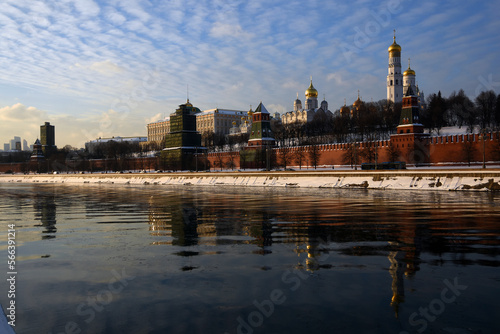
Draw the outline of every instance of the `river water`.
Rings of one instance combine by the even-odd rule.
[[[16,262],[15,312],[17,333],[353,333],[500,333],[500,194],[404,191],[267,189],[262,188],[137,186],[100,185],[0,184],[2,238],[0,242],[3,270],[7,276],[7,233],[9,224],[15,224]],[[8,284],[4,278],[0,284],[0,301],[5,311],[9,303]]]

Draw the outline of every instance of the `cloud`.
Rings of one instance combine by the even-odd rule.
[[[368,22],[378,22],[373,14],[386,10],[392,1],[357,0],[349,2],[303,2],[295,0],[236,2],[184,0],[137,0],[89,1],[5,0],[0,11],[0,59],[2,63],[2,84],[9,89],[2,92],[2,104],[9,105],[0,116],[9,120],[0,125],[1,136],[20,124],[16,115],[35,116],[37,112],[45,113],[35,120],[34,135],[38,133],[41,120],[57,121],[58,140],[72,140],[66,144],[81,146],[85,140],[95,139],[98,133],[104,136],[144,134],[146,123],[174,110],[186,99],[186,85],[190,86],[190,101],[200,109],[225,108],[244,110],[262,100],[269,105],[291,107],[298,91],[301,100],[311,75],[321,97],[325,94],[332,111],[342,105],[345,97],[352,104],[359,88],[364,98],[377,100],[386,97],[387,48],[392,42],[392,30],[397,28],[397,39],[403,48],[403,68],[408,57],[412,58],[420,88],[428,94],[441,90],[445,92],[464,88],[467,94],[473,94],[480,74],[484,77],[496,72],[496,64],[500,63],[500,55],[497,34],[500,22],[495,16],[499,5],[492,2],[473,2],[459,6],[449,1],[439,2],[424,0],[414,7],[407,1],[400,1],[402,10],[388,18],[389,22],[370,35],[368,41],[347,61],[339,45],[355,45],[357,31],[366,32]],[[26,105],[43,106],[44,111],[37,109],[11,112],[20,100]],[[85,128],[93,135],[89,137],[80,130]],[[117,123],[110,127],[101,127],[111,122]],[[71,134],[65,129],[75,129]]]
[[[90,0],[78,0],[73,2],[75,7],[81,15],[85,17],[96,16],[100,13],[100,8],[94,1]]]
[[[28,107],[21,103],[17,103],[11,106],[7,106],[0,108],[0,124],[5,125],[0,127],[2,136],[1,141],[6,142],[15,136],[19,136],[23,139],[26,139],[30,145],[39,137],[40,131],[40,127],[48,118],[47,113],[35,107]]]
[[[27,107],[20,103],[18,103],[11,106],[7,106],[0,108],[0,121],[10,121],[23,122],[27,121],[38,120],[37,121],[46,117],[46,112],[40,110],[34,107]]]
[[[236,39],[248,39],[252,37],[252,34],[248,33],[243,30],[239,24],[235,25],[230,24],[221,22],[215,22],[212,27],[210,31],[210,35],[216,38],[224,38],[228,37]]]
[[[104,60],[106,61],[96,62],[92,63],[88,68],[94,71],[98,72],[102,74],[109,75],[123,72],[125,70],[124,69],[109,60]]]
[[[162,113],[158,113],[150,117],[145,119],[145,123],[147,124],[156,122],[165,118],[163,114]]]

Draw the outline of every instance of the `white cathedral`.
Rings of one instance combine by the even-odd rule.
[[[302,123],[308,123],[312,121],[315,115],[319,112],[323,112],[327,115],[332,115],[331,111],[328,110],[328,102],[324,99],[318,108],[318,91],[314,88],[311,77],[310,85],[305,92],[305,108],[302,108],[302,104],[297,92],[297,98],[294,102],[294,107],[293,111],[288,112],[282,116],[281,120],[283,124]]]

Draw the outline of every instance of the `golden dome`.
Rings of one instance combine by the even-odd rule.
[[[402,74],[405,76],[413,75],[414,76],[416,75],[414,69],[413,71],[410,67]]]
[[[353,104],[354,107],[358,107],[362,104],[362,100],[360,98],[359,89],[358,91],[358,97],[357,99]]]
[[[314,87],[312,83],[312,78],[310,84],[310,85],[306,91],[305,92],[305,96],[308,97],[316,97],[317,99],[318,93],[318,92]]]
[[[394,32],[393,44],[388,48],[388,52],[391,53],[400,53],[401,51],[401,46],[396,43],[396,39],[395,34]]]
[[[410,59],[408,59],[408,64],[409,62],[408,68],[403,74],[403,76],[407,76],[411,75],[415,76],[416,75],[414,69],[413,71],[410,67]]]

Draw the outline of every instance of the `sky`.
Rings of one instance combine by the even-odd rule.
[[[271,113],[291,111],[298,92],[302,103],[311,78],[321,100],[326,99],[332,112],[355,101],[359,92],[364,102],[386,99],[387,49],[392,43],[395,29],[397,43],[401,45],[403,70],[407,69],[409,57],[420,89],[427,95],[441,91],[445,97],[462,88],[472,100],[482,91],[491,89],[500,94],[500,18],[500,0],[481,1],[471,0],[412,1],[408,0],[301,1],[285,0],[218,1],[186,0],[3,0],[0,9],[0,144],[9,142],[14,136],[20,136],[31,144],[40,136],[40,125],[50,122],[56,129],[56,145],[83,147],[85,142],[99,137],[147,135],[146,124],[162,119],[188,100],[202,110],[217,108],[241,110],[255,109],[261,101]]]

